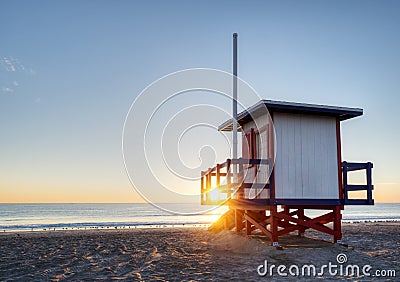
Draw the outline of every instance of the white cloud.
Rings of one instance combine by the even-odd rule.
[[[11,93],[13,93],[15,91],[11,88],[7,87],[2,87],[2,92]]]
[[[10,56],[11,57],[3,57],[1,60],[2,64],[6,70],[6,71],[11,72],[15,72],[19,71],[21,72],[25,71],[25,68],[20,62],[17,58],[14,58]]]

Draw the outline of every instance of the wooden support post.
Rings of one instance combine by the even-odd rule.
[[[341,214],[341,207],[339,206],[335,206],[333,210],[334,216],[333,222],[334,228],[334,243],[336,243],[342,239],[341,224],[342,215]]]
[[[371,162],[369,162],[368,161],[366,170],[367,192],[367,196],[368,204],[373,204],[372,191],[373,188],[372,183],[372,168],[373,166]]]
[[[219,187],[220,185],[220,170],[221,166],[222,165],[218,164],[216,166],[216,186]]]
[[[249,220],[245,219],[245,224],[246,236],[252,235],[251,234],[252,230],[251,226],[251,222]],[[244,212],[247,213],[247,211]]]
[[[238,232],[238,234],[242,231],[243,227],[243,212],[241,210],[235,209],[235,229],[237,234]]]
[[[205,204],[204,191],[204,175],[202,171],[201,174],[201,203],[202,205]]]
[[[206,202],[209,203],[210,201],[210,196],[209,192],[211,191],[209,191],[211,184],[211,173],[209,173],[205,175],[205,179],[206,185],[205,189],[206,197]]]
[[[348,202],[348,193],[347,189],[348,181],[348,171],[347,162],[343,162],[343,183],[344,199],[344,203]]]
[[[338,171],[338,175],[339,193],[339,197],[340,199],[344,199],[344,196],[346,193],[344,188],[343,177],[344,172],[342,172],[342,161],[341,144],[340,119],[338,118],[336,118],[336,135],[337,155]]]
[[[299,218],[297,219],[304,220],[304,210],[303,208],[299,208],[297,212],[297,216]],[[305,232],[305,228],[301,226],[299,226],[298,232],[298,236],[303,236]]]
[[[231,160],[229,159],[227,159],[226,164],[226,180],[228,189],[227,196],[228,200],[232,195],[231,179],[232,173],[230,172],[231,166]]]
[[[277,246],[279,244],[278,241],[278,221],[281,220],[276,217],[277,213],[277,206],[271,206],[270,211],[271,220],[270,227],[270,231],[272,235],[271,238],[271,243],[273,246]]]
[[[216,184],[217,190],[215,190],[219,192],[218,196],[218,200],[222,199],[220,198],[221,194],[219,194],[225,192],[220,190],[219,191],[220,183],[220,175],[221,177],[220,172],[221,166],[222,165],[218,164],[216,166]]]

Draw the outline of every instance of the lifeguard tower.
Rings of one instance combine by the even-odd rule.
[[[363,115],[362,109],[263,100],[238,115],[239,129],[242,133],[242,158],[230,159],[201,173],[201,205],[229,205],[229,210],[216,222],[210,226],[210,230],[234,229],[239,233],[244,230],[246,235],[251,235],[256,228],[269,237],[272,244],[277,245],[279,236],[295,231],[300,235],[310,228],[332,235],[335,243],[342,238],[341,227],[341,213],[345,205],[373,205],[372,192],[373,188],[371,176],[372,163],[359,163],[342,161],[340,127],[342,121]],[[352,185],[348,183],[348,172],[364,170],[366,174],[366,183],[362,185]],[[315,209],[327,212],[313,219],[305,215],[306,209]],[[366,199],[353,199],[348,196],[350,191],[366,191]],[[232,131],[232,119],[220,124],[219,131]],[[268,116],[262,110],[265,106],[269,112]],[[333,229],[325,225],[333,222]],[[235,165],[237,174],[233,173]]]
[[[257,229],[270,238],[271,244],[277,245],[279,236],[295,231],[300,235],[309,228],[332,235],[334,242],[341,240],[341,213],[345,205],[373,205],[371,171],[373,166],[371,162],[361,163],[342,161],[340,127],[342,121],[363,115],[363,109],[263,100],[237,115],[238,129],[242,134],[242,158],[230,159],[201,173],[201,204],[206,205],[228,204],[229,210],[208,229],[217,232],[224,229],[234,229],[239,233],[244,231],[246,235],[250,235]],[[348,172],[364,170],[366,175],[366,183],[362,185],[352,185],[348,183]],[[365,191],[366,199],[352,199],[348,193],[352,191]],[[325,214],[313,218],[306,216],[305,211],[309,209],[320,210]],[[231,131],[233,122],[229,120],[220,125],[219,131]],[[266,107],[269,114],[261,110]],[[326,225],[333,222],[333,228]]]

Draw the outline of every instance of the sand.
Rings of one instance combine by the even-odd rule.
[[[367,223],[347,224],[343,225],[344,245],[334,244],[318,239],[307,238],[319,236],[316,232],[306,232],[307,237],[287,236],[280,240],[282,249],[270,246],[268,239],[261,236],[246,238],[227,231],[215,235],[202,228],[119,229],[115,230],[58,231],[9,233],[0,233],[0,280],[46,280],[54,281],[109,280],[150,281],[279,281],[283,278],[275,271],[271,277],[269,271],[264,278],[257,273],[257,267],[267,261],[268,268],[272,264],[286,266],[287,280],[301,280],[308,281],[313,277],[307,276],[292,277],[287,270],[291,265],[297,265],[300,269],[305,264],[314,264],[318,272],[320,266],[329,262],[339,265],[336,258],[339,253],[348,256],[344,266],[357,264],[360,268],[368,263],[372,267],[369,272],[372,276],[376,270],[395,270],[397,276],[383,279],[389,281],[400,280],[400,222],[396,223]],[[314,279],[351,280],[383,280],[379,277],[365,276],[361,272],[360,276],[330,275],[326,269],[322,276]]]

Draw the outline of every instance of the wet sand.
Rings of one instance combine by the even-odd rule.
[[[338,254],[346,254],[347,262],[342,265],[350,264],[362,266],[368,264],[372,266],[369,272],[373,276],[376,270],[396,270],[396,277],[384,278],[363,275],[357,276],[331,276],[326,269],[321,279],[332,279],[393,281],[400,278],[400,222],[393,223],[360,223],[343,225],[344,245],[334,244],[322,240],[323,236],[311,231],[306,231],[306,237],[288,236],[284,237],[279,241],[283,249],[278,249],[269,245],[269,240],[261,236],[253,236],[249,239],[227,231],[215,235],[202,228],[121,229],[115,230],[61,231],[6,233],[0,234],[0,280],[41,280],[60,281],[103,280],[162,281],[277,281],[283,278],[275,272],[262,277],[257,273],[257,267],[267,261],[268,267],[272,264],[285,266],[311,264],[319,267],[330,262],[338,264],[336,258]],[[289,273],[285,280],[311,280],[310,276],[291,277]],[[318,237],[321,239],[313,239],[308,237]]]

